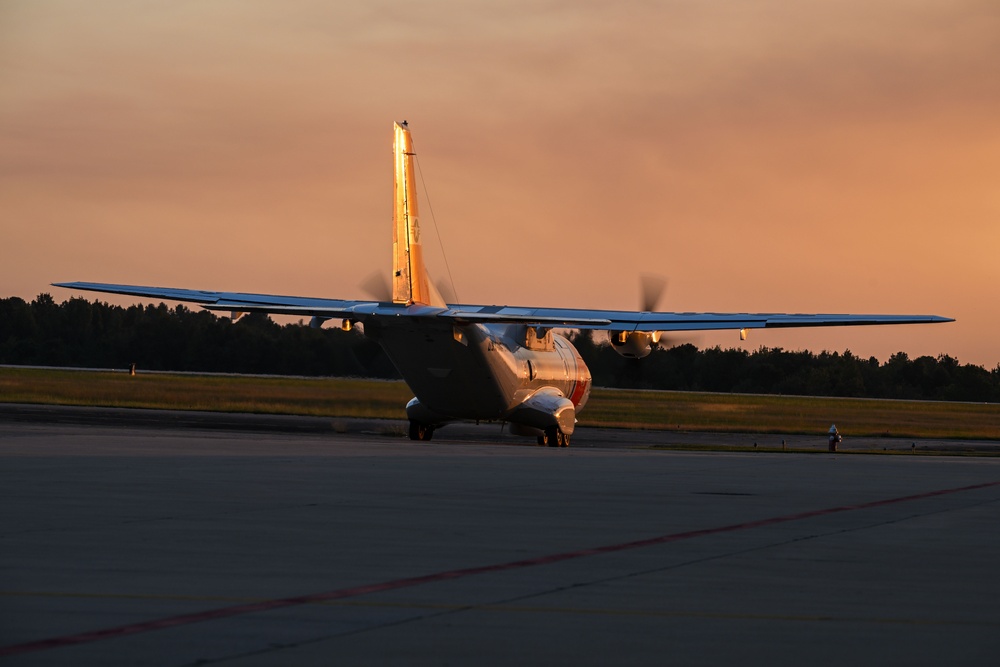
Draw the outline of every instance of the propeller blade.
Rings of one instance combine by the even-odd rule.
[[[666,279],[652,274],[642,274],[640,277],[641,293],[642,297],[641,306],[641,310],[647,312],[655,312],[662,297],[667,284]]]
[[[668,337],[662,334],[657,344],[661,349],[669,349],[690,344],[697,348],[701,348],[701,337],[694,335],[671,335]]]
[[[387,277],[381,272],[376,271],[369,275],[365,280],[360,283],[359,287],[369,296],[380,302],[387,302],[392,301],[392,291]]]
[[[457,297],[449,282],[443,280],[435,281],[435,287],[437,288],[438,292],[447,304],[453,304],[457,302]]]

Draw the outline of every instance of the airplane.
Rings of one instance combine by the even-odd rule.
[[[578,414],[588,402],[592,381],[591,373],[569,339],[555,330],[606,330],[613,350],[628,358],[644,358],[658,345],[662,332],[738,329],[743,340],[750,329],[827,326],[939,323],[955,320],[931,315],[772,314],[648,312],[654,307],[633,311],[447,304],[427,273],[422,250],[414,165],[413,142],[407,122],[394,123],[393,159],[394,163],[393,256],[390,300],[346,300],[81,282],[53,283],[56,287],[197,303],[207,310],[229,312],[233,321],[247,313],[308,316],[313,327],[338,318],[344,331],[361,324],[363,335],[379,342],[415,396],[405,405],[410,440],[429,441],[436,429],[454,421],[505,422],[513,434],[536,438],[539,445],[567,447],[575,430]]]

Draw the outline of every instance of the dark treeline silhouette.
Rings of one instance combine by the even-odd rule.
[[[333,328],[316,329],[295,324],[279,325],[263,315],[248,315],[234,323],[203,310],[155,305],[122,307],[76,298],[58,304],[46,293],[29,303],[15,297],[0,300],[0,363],[11,364],[109,368],[125,368],[134,362],[139,369],[189,371],[395,378],[400,377],[376,343],[357,333]],[[656,349],[644,360],[624,359],[605,344],[597,344],[588,331],[572,337],[599,386],[745,393],[1000,402],[1000,364],[991,371],[971,364],[962,365],[950,356],[910,358],[901,351],[882,364],[874,357],[863,359],[850,353],[794,351],[762,347],[755,351],[715,348],[700,350],[691,345]]]
[[[717,347],[701,350],[692,345],[656,349],[642,360],[623,358],[605,345],[596,345],[587,331],[573,337],[573,341],[591,370],[597,386],[718,392],[990,402],[1000,402],[1000,363],[992,371],[970,364],[960,365],[957,359],[946,355],[910,359],[906,353],[899,351],[882,364],[876,357],[861,358],[851,353],[795,351],[762,347],[753,352]]]
[[[264,315],[248,314],[235,323],[204,310],[192,310],[180,304],[172,309],[163,304],[122,307],[75,298],[57,305],[47,293],[28,303],[16,297],[0,300],[0,363],[103,368],[125,368],[135,362],[140,370],[159,370],[395,378],[399,375],[376,343],[355,332],[345,332],[337,328],[314,329],[307,326],[279,325]]]

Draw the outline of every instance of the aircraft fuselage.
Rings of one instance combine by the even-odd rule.
[[[521,325],[485,325],[481,324],[445,325],[425,320],[414,320],[379,329],[366,328],[366,334],[378,340],[415,395],[417,403],[407,407],[410,417],[424,423],[442,423],[455,420],[505,421],[525,410],[525,403],[542,389],[554,398],[560,397],[569,401],[575,412],[586,404],[591,388],[590,371],[571,342],[561,335]]]

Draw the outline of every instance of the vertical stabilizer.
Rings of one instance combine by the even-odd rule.
[[[393,268],[392,285],[393,301],[397,303],[412,303],[441,306],[445,304],[428,277],[423,260],[414,172],[414,155],[411,136],[405,121],[394,124],[394,201],[393,224]]]

